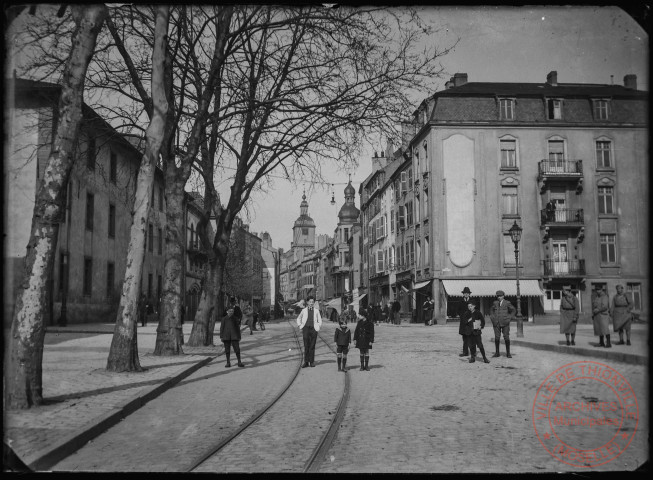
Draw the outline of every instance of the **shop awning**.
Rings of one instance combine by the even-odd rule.
[[[326,307],[335,309],[338,313],[339,314],[340,314],[341,308],[341,297],[340,297],[327,301],[325,304]]]
[[[427,280],[429,281],[422,282],[415,284],[413,290],[417,290],[422,288],[428,285],[433,281],[431,280]]]
[[[516,284],[515,280],[503,279],[473,279],[469,280],[461,279],[443,279],[442,283],[448,295],[456,297],[462,297],[462,291],[465,287],[469,287],[472,297],[495,297],[497,290],[503,290],[507,296],[516,296]],[[540,288],[538,280],[526,279],[520,281],[520,296],[543,296],[544,292]]]
[[[355,305],[363,299],[367,294],[363,294],[359,296],[354,296],[352,300],[352,303]]]

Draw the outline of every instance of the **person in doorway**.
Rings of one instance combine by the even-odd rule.
[[[372,347],[374,340],[374,324],[368,317],[367,312],[363,311],[358,317],[359,319],[354,332],[354,339],[355,345],[359,350],[361,364],[360,369],[362,371],[364,370],[369,371],[369,351]]]
[[[510,329],[510,322],[514,319],[516,311],[515,307],[510,302],[506,300],[504,291],[498,290],[496,293],[497,298],[492,305],[491,310],[490,317],[492,321],[494,332],[495,347],[496,351],[493,357],[499,357],[500,355],[499,351],[501,334],[503,336],[506,348],[506,357],[511,359],[509,333]]]
[[[461,316],[461,322],[463,326],[465,334],[470,351],[470,356],[469,363],[474,363],[476,360],[476,347],[478,347],[485,363],[490,363],[486,356],[481,337],[481,331],[485,324],[484,316],[480,311],[476,310],[476,304],[472,301],[468,301],[467,307],[469,308]]]
[[[462,317],[468,310],[467,304],[471,301],[471,291],[469,287],[465,286],[461,293],[463,294],[463,301],[458,313],[460,321],[459,328],[459,333],[463,339],[463,350],[461,354],[458,355],[462,357],[469,355],[469,350],[468,337],[463,333],[464,329],[464,324],[462,320]]]
[[[315,300],[314,296],[309,296],[307,300],[307,306],[302,310],[297,318],[297,325],[302,332],[304,345],[304,361],[301,368],[311,367],[315,367],[315,362],[314,358],[315,352],[315,348],[318,332],[322,324],[322,319],[318,309],[314,308]]]
[[[622,285],[617,285],[616,288],[617,292],[613,297],[610,311],[613,321],[613,330],[619,333],[619,341],[617,345],[624,345],[624,340],[623,336],[625,330],[627,337],[626,345],[631,345],[630,338],[632,318],[631,312],[633,308],[632,304],[628,297],[624,292],[624,289]]]
[[[346,368],[347,356],[351,342],[351,331],[348,327],[344,318],[339,321],[339,327],[335,330],[334,339],[337,349],[337,357],[338,371],[347,372]]]
[[[545,209],[547,218],[548,221],[551,222],[555,221],[555,213],[556,207],[555,203],[551,200],[549,200],[549,201],[546,205]]]
[[[225,368],[231,367],[230,358],[231,348],[232,346],[235,354],[236,354],[238,367],[245,367],[241,360],[239,342],[241,338],[240,324],[235,315],[235,311],[234,307],[230,305],[227,309],[226,314],[222,317],[220,327],[220,338],[224,345],[225,351],[226,363]]]
[[[578,300],[571,290],[571,286],[566,284],[563,288],[563,293],[560,305],[560,332],[565,334],[567,346],[575,344],[576,325],[579,317],[580,309]]]
[[[401,305],[397,298],[392,303],[391,312],[392,310],[392,321],[394,325],[400,325],[401,323],[401,319],[400,315]]]
[[[598,284],[595,284],[595,292],[596,294],[592,302],[593,323],[594,335],[599,336],[599,347],[611,348],[609,324],[610,324],[610,304],[609,299],[602,285]]]
[[[144,293],[142,293],[139,299],[138,304],[138,314],[141,324],[144,328],[147,322],[147,301],[146,297]]]
[[[433,322],[434,302],[431,295],[427,295],[427,298],[422,307],[423,308],[424,322],[425,326],[433,325],[434,321]]]

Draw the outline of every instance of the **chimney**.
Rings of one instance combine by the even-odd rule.
[[[624,86],[629,89],[637,90],[637,76],[633,74],[629,74],[625,76],[624,77]]]
[[[383,159],[382,161],[380,154],[378,157],[376,150],[372,159],[372,166],[373,172],[378,170],[384,167],[385,163]]]
[[[391,139],[387,139],[385,156],[387,159],[386,164],[391,162],[394,151],[394,147],[393,143]]]
[[[453,85],[453,76],[450,80],[445,83],[445,89],[450,89]]]
[[[467,73],[455,73],[453,79],[454,87],[462,86],[462,85],[466,84],[468,80],[468,76]]]
[[[558,82],[557,81],[557,71],[551,71],[547,76],[547,78],[546,83],[552,86],[557,86]]]

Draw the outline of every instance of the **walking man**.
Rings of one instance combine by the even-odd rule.
[[[599,347],[611,348],[610,333],[609,327],[610,321],[610,304],[609,299],[602,285],[598,284],[595,284],[595,289],[596,295],[592,302],[593,321],[594,335],[598,335],[600,340]],[[604,344],[604,335],[607,341]]]
[[[464,333],[464,324],[462,320],[463,315],[468,311],[468,305],[471,300],[471,291],[466,285],[462,291],[463,297],[463,301],[462,305],[459,310],[459,317],[460,321],[459,328],[459,333],[463,339],[463,352],[458,355],[462,357],[469,355],[469,349],[468,338]]]
[[[297,319],[297,325],[302,332],[304,345],[304,362],[301,368],[311,367],[315,367],[314,357],[315,353],[315,348],[318,332],[322,324],[322,319],[318,310],[314,308],[315,300],[314,296],[309,296],[307,300],[307,306],[300,313]]]
[[[499,289],[496,293],[497,298],[494,302],[491,308],[490,318],[493,324],[495,345],[496,352],[492,357],[499,357],[500,338],[502,333],[506,347],[507,358],[512,358],[510,351],[510,342],[509,338],[510,322],[515,318],[516,309],[509,301],[505,300],[505,292]]]
[[[402,324],[401,323],[401,319],[400,314],[401,305],[397,298],[396,298],[392,304],[392,309],[391,307],[392,314],[393,324],[398,325]]]
[[[631,312],[633,306],[628,297],[624,292],[624,289],[622,285],[617,285],[616,288],[617,292],[612,299],[611,308],[611,314],[613,321],[613,327],[614,331],[619,333],[619,341],[616,345],[624,345],[624,340],[623,335],[625,330],[627,337],[627,345],[631,345],[630,339],[632,316]]]
[[[425,326],[429,326],[433,324],[433,317],[432,319],[434,308],[434,302],[430,295],[428,295],[426,300],[423,305],[424,322]]]

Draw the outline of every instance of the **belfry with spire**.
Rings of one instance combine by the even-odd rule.
[[[293,228],[293,242],[292,247],[296,249],[301,249],[304,253],[315,248],[315,232],[316,228],[314,220],[308,215],[308,203],[306,200],[306,195],[304,190],[300,207],[300,215],[295,222]]]

